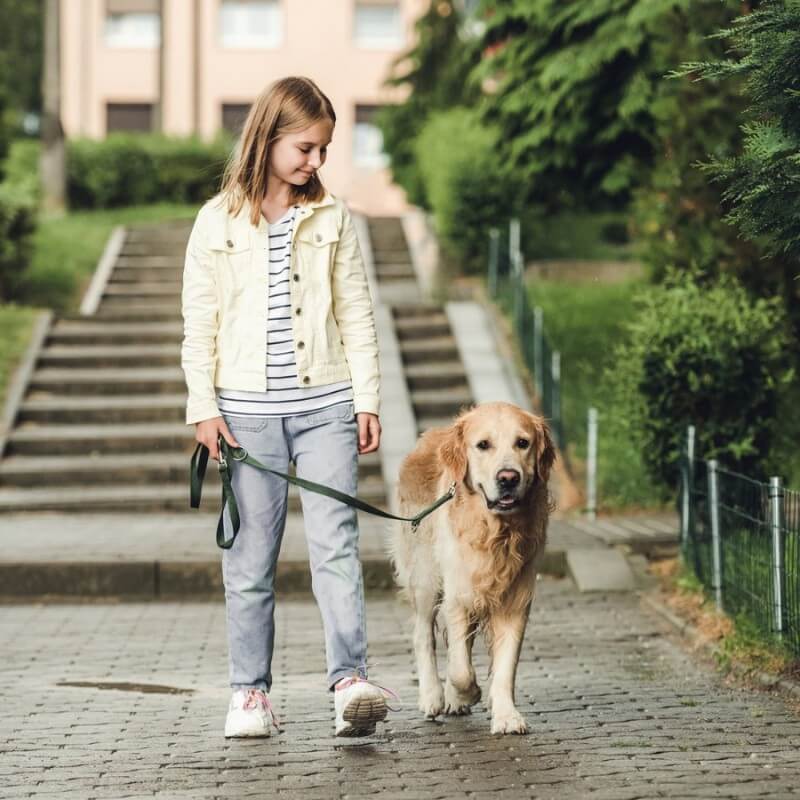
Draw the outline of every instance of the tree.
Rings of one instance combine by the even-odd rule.
[[[42,146],[40,167],[43,206],[46,210],[57,211],[63,210],[66,193],[66,160],[64,134],[60,117],[60,48],[59,44],[60,16],[59,0],[45,0],[44,29],[45,55],[43,82]]]
[[[704,32],[701,23],[721,7],[717,0],[493,0],[486,3],[487,25],[484,40],[490,54],[476,69],[477,78],[495,78],[497,90],[483,103],[483,117],[501,127],[505,159],[518,179],[524,204],[543,204],[552,210],[563,204],[622,208],[630,199],[632,188],[645,182],[660,153],[657,115],[660,104],[677,90],[664,79],[666,71],[676,68],[682,59],[673,43],[691,45]]]
[[[406,190],[409,201],[424,207],[428,205],[415,154],[415,140],[430,115],[435,111],[440,111],[459,105],[475,105],[480,93],[479,86],[467,82],[466,77],[480,57],[477,41],[470,37],[465,27],[465,14],[455,3],[448,0],[433,1],[427,11],[417,21],[415,26],[417,41],[413,48],[396,59],[392,66],[392,75],[386,82],[387,86],[408,88],[409,94],[404,103],[384,106],[376,120],[383,133],[385,151],[389,154],[393,179]]]
[[[707,173],[725,186],[722,197],[731,204],[726,218],[752,240],[764,238],[768,253],[784,254],[794,259],[800,258],[800,1],[767,0],[759,10],[737,20],[717,36],[729,40],[739,56],[710,63],[686,63],[678,74],[685,75],[696,71],[702,79],[744,78],[743,91],[750,104],[742,125],[744,143],[741,154],[724,158],[713,156],[706,166]]]

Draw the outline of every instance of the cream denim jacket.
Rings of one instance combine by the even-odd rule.
[[[184,327],[181,360],[188,391],[186,423],[190,424],[221,415],[216,402],[215,387],[255,391],[267,391],[266,356],[268,288],[268,226],[262,215],[257,226],[250,224],[248,203],[235,218],[227,212],[220,194],[200,208],[188,242],[183,275],[182,304]],[[365,270],[352,219],[343,201],[328,194],[321,201],[302,205],[297,211],[291,245],[290,291],[292,330],[298,374],[297,387],[309,387],[350,379],[353,387],[355,412],[379,413],[379,362],[373,308]]]

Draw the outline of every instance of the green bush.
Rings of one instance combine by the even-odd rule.
[[[678,461],[688,424],[696,425],[698,455],[704,459],[719,458],[726,467],[762,479],[764,466],[770,456],[778,421],[779,400],[792,378],[788,352],[789,338],[784,310],[779,298],[753,299],[735,279],[725,275],[715,284],[700,284],[690,275],[670,270],[663,284],[640,295],[640,312],[629,326],[628,340],[617,348],[611,377],[615,380],[617,407],[630,435],[638,443],[651,476],[664,486],[675,487],[678,476]]]
[[[71,208],[104,208],[144,204],[156,202],[195,203],[204,201],[218,191],[221,177],[231,144],[228,139],[219,138],[208,144],[195,138],[177,139],[159,135],[115,133],[102,140],[76,139],[68,142],[67,163],[67,192]]]
[[[20,289],[23,284],[25,272],[29,264],[32,250],[32,237],[36,224],[36,209],[34,197],[22,187],[16,186],[9,182],[2,182],[0,186],[0,299],[5,300],[17,299]]]
[[[512,203],[500,165],[496,157],[496,135],[493,130],[480,124],[474,112],[464,108],[456,108],[432,115],[421,131],[416,142],[416,154],[427,198],[433,213],[440,240],[447,255],[457,261],[465,272],[475,272],[485,269],[489,227],[506,223],[511,213]]]

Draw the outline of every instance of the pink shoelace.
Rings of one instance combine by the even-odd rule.
[[[399,702],[402,702],[398,694],[393,690],[387,687],[384,687],[372,681],[370,681],[358,675],[353,675],[342,679],[335,684],[335,691],[346,689],[356,683],[365,683],[378,689],[386,695]],[[387,708],[392,711],[399,711],[399,708],[394,708],[387,703]]]
[[[256,688],[250,688],[247,694],[242,707],[245,710],[260,708],[265,711],[269,711],[274,727],[280,731],[280,723],[274,711],[268,696],[264,691]]]

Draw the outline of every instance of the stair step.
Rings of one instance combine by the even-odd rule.
[[[150,365],[157,366],[178,365],[180,361],[180,343],[168,344],[120,344],[115,346],[103,345],[56,345],[46,348],[42,353],[38,363],[40,367],[111,367],[126,365],[146,367]],[[131,336],[125,341],[132,341],[135,337]]]
[[[395,319],[405,319],[415,317],[436,316],[444,313],[442,304],[426,304],[420,303],[418,304],[395,304],[392,308],[392,312]]]
[[[104,297],[93,318],[99,320],[126,321],[135,322],[182,321],[180,301],[176,299],[164,302],[153,299],[145,302],[123,298],[114,298]]]
[[[34,372],[29,387],[30,391],[48,391],[53,393],[76,394],[116,394],[127,393],[136,394],[164,392],[178,393],[185,389],[184,373],[180,367],[167,367],[137,368],[133,367],[119,369],[109,368],[87,369],[72,368],[68,369],[48,368],[38,369]]]
[[[472,394],[467,387],[459,387],[455,389],[417,390],[411,392],[411,399],[416,418],[429,417],[438,417],[450,414],[456,415],[464,406],[469,406],[474,402]]]
[[[34,509],[41,511],[50,510],[91,512],[96,511],[134,511],[143,513],[162,510],[195,511],[189,507],[188,473],[185,482],[155,486],[150,485],[118,484],[111,486],[85,486],[17,489],[0,489],[0,512],[16,512]],[[358,496],[372,504],[385,508],[386,502],[383,479],[370,478],[359,483]],[[220,497],[218,491],[203,491],[200,510],[217,511],[220,507]],[[289,512],[301,511],[300,491],[295,492],[291,486],[287,504]]]
[[[181,281],[171,281],[145,282],[130,283],[126,282],[111,282],[106,285],[104,291],[106,298],[121,296],[125,298],[138,297],[149,297],[153,296],[166,298],[174,296],[179,297],[181,293]]]
[[[406,340],[400,343],[401,356],[404,364],[413,364],[430,361],[461,360],[455,339],[452,335],[447,336],[438,336],[423,340],[418,339]]]
[[[113,322],[105,319],[81,318],[82,319],[60,319],[52,329],[48,338],[48,344],[61,345],[79,344],[89,342],[100,344],[121,344],[136,342],[151,344],[173,342],[181,342],[183,335],[183,322],[141,322],[129,321]]]
[[[166,241],[162,243],[153,241],[142,241],[132,242],[126,241],[121,248],[119,255],[127,257],[134,256],[163,257],[161,258],[179,258],[185,256],[186,246],[186,241]]]
[[[25,400],[20,409],[18,419],[20,423],[83,424],[123,424],[129,422],[183,422],[185,416],[186,394],[182,393],[166,394],[160,393],[133,395],[95,395],[87,396],[65,395],[32,396]]]
[[[149,256],[134,255],[130,256],[119,256],[114,266],[114,273],[121,269],[136,268],[161,269],[176,269],[180,270],[183,268],[185,259],[182,257],[158,256]]]
[[[152,283],[182,283],[182,269],[180,265],[165,267],[147,267],[143,266],[129,267],[116,266],[111,276],[110,283],[136,284],[141,282]]]
[[[414,278],[416,275],[411,264],[380,264],[376,263],[375,267],[376,275],[381,280],[386,280]]]
[[[61,455],[74,454],[152,452],[180,452],[191,453],[195,445],[193,427],[181,423],[165,422],[147,422],[145,423],[38,425],[29,423],[16,427],[11,433],[7,442],[7,454],[12,455]]]
[[[64,486],[77,484],[96,485],[111,484],[154,484],[177,483],[187,480],[189,457],[186,453],[159,452],[159,454],[137,452],[125,454],[12,456],[0,461],[0,487],[41,487],[44,482],[48,486]],[[382,476],[380,460],[377,453],[359,456],[358,467],[359,481]],[[206,485],[218,486],[219,480],[215,462],[210,462],[206,475]],[[296,487],[290,485],[289,492],[298,491]],[[294,473],[291,466],[289,473]]]
[[[460,361],[448,361],[420,364],[410,364],[404,372],[409,389],[413,392],[421,390],[451,387],[467,387],[467,379],[463,366]]]
[[[426,339],[432,337],[440,337],[451,334],[450,323],[445,313],[426,316],[400,318],[395,320],[395,328],[399,340],[403,341],[415,339]]]

